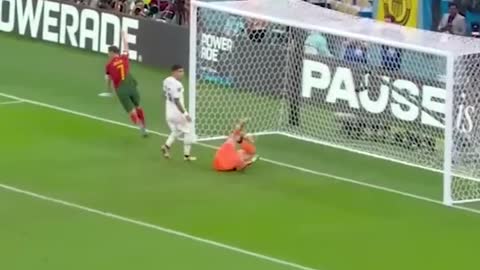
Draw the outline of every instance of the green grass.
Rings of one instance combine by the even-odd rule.
[[[176,146],[174,160],[164,161],[159,150],[164,138],[155,136],[143,141],[136,130],[26,103],[0,106],[2,130],[0,165],[0,183],[148,223],[172,229],[320,270],[337,270],[474,269],[477,265],[477,243],[479,239],[480,215],[412,198],[370,188],[261,161],[244,173],[220,174],[210,170],[213,150],[202,146],[193,147],[199,162],[188,164],[181,161],[180,146]],[[0,269],[16,270],[113,269],[211,269],[287,270],[293,268],[130,223],[0,188]],[[128,124],[128,119],[115,99],[100,98],[96,95],[102,90],[104,56],[16,38],[0,33],[0,42],[4,49],[0,51],[0,92]],[[258,148],[262,156],[292,165],[438,200],[441,196],[441,175],[278,136],[260,137]],[[166,72],[134,64],[132,69],[140,83],[143,102],[151,129],[165,133],[163,99],[160,84]]]

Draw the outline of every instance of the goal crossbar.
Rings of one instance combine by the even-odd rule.
[[[197,7],[210,9],[235,15],[258,19],[284,25],[326,33],[387,45],[438,55],[446,56],[459,53],[459,51],[451,48],[457,48],[462,45],[465,39],[446,34],[427,31],[420,29],[414,29],[396,25],[387,25],[382,22],[376,22],[371,19],[359,17],[323,8],[312,8],[309,3],[303,1],[293,0],[257,0],[208,2],[194,0],[191,4]],[[408,43],[398,39],[398,36],[392,36],[387,39],[374,31],[368,31],[364,30],[378,28],[378,24],[382,24],[382,28],[386,27],[395,30],[400,30],[408,33],[411,38]],[[288,12],[276,13],[277,10],[289,11]],[[477,52],[480,51],[480,46],[473,51]],[[350,30],[342,30],[348,26]],[[300,17],[295,14],[303,14]],[[274,10],[270,7],[276,7]],[[423,34],[428,36],[420,36]]]
[[[252,135],[281,135],[440,173],[443,179],[443,199],[446,204],[480,201],[480,162],[472,152],[480,152],[480,130],[474,125],[470,128],[463,122],[476,122],[476,116],[468,115],[470,109],[480,104],[474,96],[472,77],[480,76],[480,44],[469,38],[405,27],[358,17],[323,8],[315,7],[301,0],[247,0],[214,2],[192,1],[190,21],[190,65],[189,69],[190,95],[189,103],[199,140],[216,140],[225,138],[225,131],[231,120],[246,115],[255,115]],[[257,32],[244,28],[250,20],[268,23],[269,27]],[[323,52],[313,56],[309,51],[310,41],[321,43],[323,39]],[[385,57],[398,61],[393,68],[383,65]],[[301,117],[304,124],[295,124],[297,117]],[[368,50],[369,55],[362,60],[360,56]],[[306,83],[313,88],[305,91]],[[355,49],[349,57],[349,48]],[[236,24],[243,25],[235,31]],[[297,89],[303,89],[300,96]]]

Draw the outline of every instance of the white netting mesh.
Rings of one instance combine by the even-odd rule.
[[[209,9],[199,9],[197,24],[197,46],[196,131],[200,139],[210,139],[224,136],[230,131],[232,123],[243,117],[250,117],[249,130],[254,133],[276,133],[337,147],[439,171],[443,170],[446,84],[446,56],[399,46],[389,46],[335,34],[330,31],[314,31]],[[474,127],[469,133],[456,128],[454,134],[453,171],[464,177],[453,177],[452,196],[455,201],[480,199],[480,183],[472,180],[480,177],[477,167],[477,156],[480,151],[480,141],[477,134],[477,114],[471,120]],[[480,59],[473,54],[459,57],[456,63],[454,113],[455,124],[460,106],[477,106],[480,98],[474,94],[478,87],[474,78],[480,78]],[[323,10],[325,16],[321,20],[337,25],[345,25],[345,20],[350,19],[356,32],[363,33],[367,24],[373,26],[375,30],[369,33],[399,42],[406,42],[413,37],[415,46],[421,46],[425,37],[416,32],[409,32],[400,27],[364,21],[342,14],[334,18],[330,11]],[[426,37],[435,37],[435,49],[445,49],[458,43],[459,38],[429,33]],[[475,44],[465,51],[475,51]],[[248,5],[247,1],[233,6]],[[254,7],[261,10],[262,3]],[[353,24],[363,22],[363,27]],[[283,1],[275,9],[281,9]]]
[[[454,201],[460,202],[477,201],[480,197],[480,166],[480,115],[477,110],[479,109],[480,101],[480,54],[471,54],[458,57],[455,62],[455,75],[453,117],[454,121],[452,155],[452,170],[457,175],[453,177],[452,186],[452,197]]]

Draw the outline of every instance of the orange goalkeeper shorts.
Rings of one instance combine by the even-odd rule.
[[[245,168],[245,163],[242,159],[241,155],[236,151],[235,146],[235,141],[232,139],[228,139],[218,150],[216,153],[213,164],[213,168],[218,171],[229,171],[240,170]]]

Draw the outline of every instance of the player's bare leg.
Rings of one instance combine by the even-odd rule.
[[[168,159],[171,157],[170,154],[170,147],[166,146],[168,145],[163,145],[161,148],[162,152],[164,157]]]
[[[140,118],[138,114],[138,113],[137,109],[134,109],[129,113],[131,121],[136,125],[138,126],[140,130],[143,137],[148,137],[148,134],[145,127],[144,123]]]
[[[176,132],[172,131],[168,137],[165,143],[162,147],[161,149],[164,157],[168,159],[171,157],[170,152],[171,147],[175,141],[176,137],[178,136]]]
[[[145,115],[143,109],[140,107],[136,107],[136,109],[135,109],[139,122],[138,120],[138,125],[139,125],[141,133],[144,138],[148,137],[148,133],[146,128],[145,119]]]
[[[131,120],[133,124],[138,125],[139,121],[138,116],[135,109],[133,109],[133,110],[129,112],[129,115]]]
[[[241,160],[248,166],[252,164],[256,161],[258,160],[258,156],[254,153],[251,154],[242,149],[238,149],[237,152]]]
[[[256,153],[256,148],[254,144],[254,137],[250,135],[246,135],[243,140],[241,144],[241,150],[239,150],[239,154],[243,157],[242,158],[247,165],[248,166],[252,164],[258,160],[258,157]]]
[[[191,147],[193,143],[193,135],[189,133],[185,133],[184,136],[184,160],[187,161],[195,161],[197,158],[191,155]]]
[[[249,166],[256,162],[258,159],[259,158],[258,155],[256,155],[252,156],[248,161],[246,161],[247,166]]]
[[[241,144],[241,148],[243,148],[237,151],[240,157],[247,167],[251,165],[257,161],[258,157],[256,153],[256,148],[254,144],[254,140],[253,137],[249,136],[245,136],[243,141]]]

